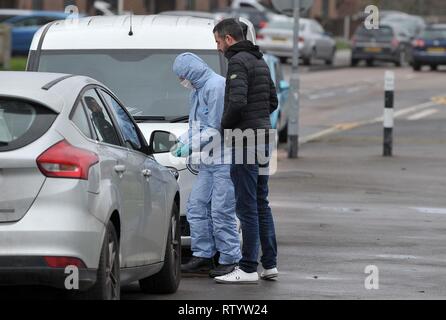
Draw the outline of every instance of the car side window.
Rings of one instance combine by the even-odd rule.
[[[94,89],[92,89],[85,92],[84,96],[82,97],[82,101],[85,106],[85,109],[87,113],[87,116],[90,120],[98,141],[112,145],[121,146],[120,140],[116,129],[111,118],[102,102],[100,98]]]
[[[40,18],[38,17],[27,17],[29,18],[24,18],[15,22],[14,25],[16,27],[25,27],[38,26]]]
[[[130,117],[118,101],[117,101],[105,91],[101,89],[101,94],[102,94],[106,102],[111,108],[117,120],[122,133],[126,144],[129,148],[138,151],[142,151],[143,145],[140,139],[137,131],[136,126]]]
[[[84,109],[83,105],[80,101],[75,108],[71,118],[71,120],[82,133],[87,137],[91,139],[93,138],[91,132],[87,116]]]

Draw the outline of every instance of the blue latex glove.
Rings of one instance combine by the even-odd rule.
[[[191,154],[191,147],[188,145],[187,145],[180,142],[177,144],[177,148],[171,153],[176,157],[181,158],[186,158],[190,156]]]

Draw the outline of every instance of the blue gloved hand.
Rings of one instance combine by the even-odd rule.
[[[177,148],[173,150],[172,154],[176,157],[181,158],[186,158],[190,156],[191,152],[192,151],[190,146],[182,143],[183,142],[178,142],[177,147]]]

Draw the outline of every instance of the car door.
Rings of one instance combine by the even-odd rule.
[[[142,197],[142,192],[137,192],[141,189],[134,191],[130,189],[134,184],[131,177],[128,172],[128,151],[123,142],[115,120],[94,87],[90,87],[82,94],[82,102],[93,131],[94,139],[98,141],[98,152],[101,162],[101,179],[103,184],[106,184],[118,203],[121,220],[121,266],[133,266],[137,265],[137,260],[136,251],[129,242],[128,236],[133,234],[136,230],[139,217],[137,207]]]
[[[324,40],[325,35],[322,33],[324,32],[322,27],[316,22],[315,21],[311,21],[311,30],[312,36],[315,40],[316,56],[316,58],[322,59],[320,58],[325,58],[327,55],[326,50],[327,52],[327,49],[325,43],[325,38]]]
[[[101,93],[107,103],[111,108],[114,115],[119,125],[123,137],[127,144],[129,151],[128,158],[129,174],[136,183],[130,187],[134,192],[142,192],[141,200],[138,204],[138,219],[133,236],[130,242],[137,251],[139,265],[145,265],[159,262],[163,260],[162,254],[165,247],[166,231],[166,196],[164,192],[164,183],[159,166],[153,158],[149,157],[146,153],[147,144],[134,121],[126,110],[117,99],[105,90],[101,89]]]

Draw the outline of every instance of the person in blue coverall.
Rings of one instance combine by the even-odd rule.
[[[241,258],[241,245],[237,225],[235,195],[234,187],[230,173],[231,167],[223,162],[224,155],[223,148],[217,148],[205,161],[201,161],[199,165],[199,172],[189,199],[187,209],[187,217],[191,231],[191,249],[194,257],[186,264],[182,265],[182,273],[188,275],[208,273],[213,278],[226,274],[234,270]],[[176,58],[173,69],[182,85],[192,90],[190,98],[191,111],[189,121],[190,127],[189,132],[179,138],[179,142],[173,154],[178,157],[187,157],[193,153],[203,151],[212,141],[214,145],[219,145],[222,119],[224,108],[225,86],[225,78],[217,74],[197,55],[190,53],[183,53]],[[214,266],[213,259],[217,252],[220,254],[218,267]],[[218,140],[216,144],[214,140]]]

